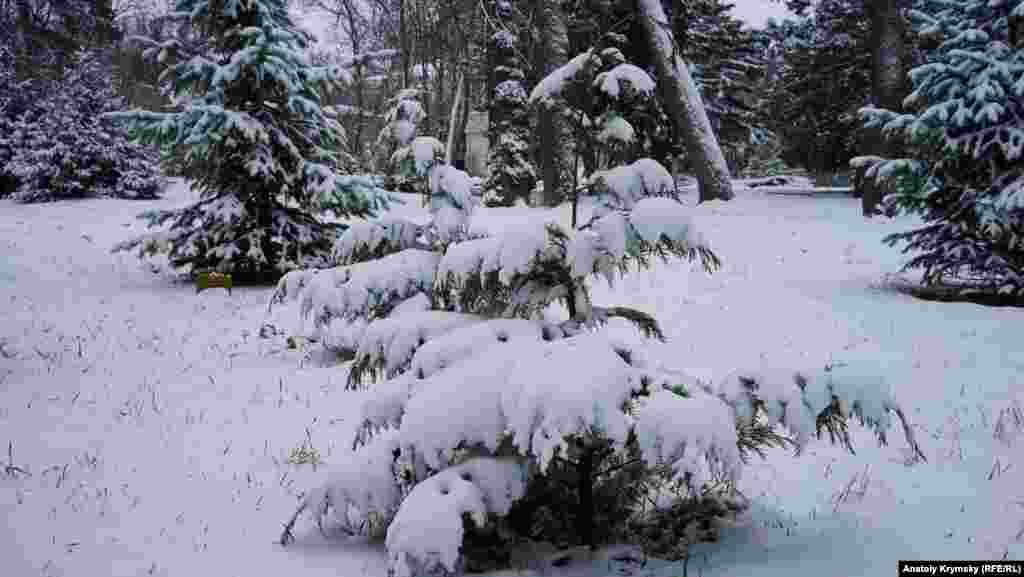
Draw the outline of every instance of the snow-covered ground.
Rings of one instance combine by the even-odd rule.
[[[0,530],[0,573],[6,576],[265,575],[385,576],[383,545],[325,540],[308,522],[300,523],[297,542],[285,549],[275,543],[301,492],[322,482],[325,469],[288,463],[291,450],[312,445],[326,464],[350,446],[362,392],[345,392],[345,369],[320,367],[301,350],[289,350],[281,338],[259,339],[270,288],[236,287],[232,296],[219,289],[202,293],[140,264],[131,254],[109,254],[110,246],[142,230],[134,216],[145,209],[178,205],[191,193],[180,185],[156,202],[101,200],[35,205],[0,204],[0,510],[7,522]],[[890,447],[877,448],[868,432],[857,429],[857,455],[851,457],[821,441],[798,458],[779,450],[749,467],[741,487],[756,505],[719,543],[697,546],[687,574],[710,576],[832,575],[850,577],[893,574],[898,559],[1024,558],[1024,439],[1010,412],[1024,419],[1024,310],[919,301],[881,288],[882,275],[897,271],[903,256],[879,242],[884,234],[911,226],[910,220],[861,219],[859,200],[837,195],[814,197],[772,195],[737,184],[737,200],[697,206],[695,218],[725,264],[713,276],[676,262],[632,275],[614,287],[596,283],[594,303],[632,305],[655,314],[670,337],[659,354],[690,373],[716,380],[737,367],[820,367],[831,360],[862,356],[879,363],[915,424],[929,463],[908,467],[902,433],[892,430]],[[549,575],[602,577],[616,573],[606,561],[547,570]],[[642,574],[679,577],[682,568],[651,562]],[[297,312],[284,308],[270,319],[287,329],[295,327]],[[413,216],[424,211],[415,200],[395,211]],[[1002,414],[1005,441],[994,435]]]

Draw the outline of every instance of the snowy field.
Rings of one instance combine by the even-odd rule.
[[[288,350],[282,338],[259,339],[271,288],[236,287],[231,296],[219,289],[201,293],[109,248],[143,229],[135,215],[145,209],[179,205],[192,193],[178,185],[160,202],[97,200],[35,205],[0,203],[0,509],[6,522],[0,530],[0,574],[7,576],[385,576],[384,545],[325,540],[308,521],[299,523],[296,543],[285,549],[275,543],[301,492],[321,482],[333,457],[349,448],[363,394],[344,391],[345,369],[318,367],[314,351]],[[700,205],[695,217],[724,263],[715,275],[678,262],[634,274],[612,288],[595,282],[594,303],[632,305],[656,315],[670,340],[658,353],[697,376],[717,380],[733,369],[765,366],[819,368],[834,359],[867,358],[879,363],[914,423],[929,463],[909,467],[902,433],[892,430],[890,447],[876,447],[869,433],[856,426],[854,457],[818,441],[799,459],[781,450],[747,468],[741,488],[756,504],[719,543],[700,545],[687,567],[688,576],[894,576],[898,559],[1024,559],[1024,310],[919,301],[882,288],[883,275],[897,271],[903,256],[880,243],[882,235],[911,226],[910,220],[862,219],[859,200],[838,195],[782,196],[739,187],[736,201]],[[623,569],[601,560],[538,571],[561,577],[608,577]],[[314,447],[325,463],[317,468],[287,462],[292,450]],[[633,574],[680,577],[684,568],[651,562]],[[296,325],[297,311],[285,307],[269,319],[288,330]],[[422,212],[415,201],[396,209],[407,216]]]

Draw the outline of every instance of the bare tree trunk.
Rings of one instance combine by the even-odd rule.
[[[411,52],[406,11],[406,0],[400,0],[399,7],[399,39],[401,43],[400,50],[400,54],[402,71],[402,88],[410,88],[410,64]]]
[[[659,0],[636,0],[637,11],[645,38],[653,56],[658,76],[658,86],[667,110],[674,124],[677,134],[683,138],[691,165],[695,168],[699,189],[700,202],[716,199],[731,200],[733,196],[730,174],[725,159],[712,128],[703,103],[675,41],[671,26]]]
[[[902,108],[902,101],[906,93],[906,76],[904,64],[904,24],[898,0],[870,0],[868,7],[871,15],[872,35],[872,93],[876,106],[897,112]],[[878,213],[885,187],[871,179],[861,178],[862,194],[862,212],[866,218]],[[866,154],[887,157],[897,155],[900,147],[898,142],[886,138],[882,135],[881,130],[876,128],[867,133]]]
[[[559,177],[557,152],[559,127],[557,114],[547,107],[541,107],[538,113],[538,123],[539,159],[541,166],[541,179],[543,183],[542,197],[536,200],[540,205],[550,207],[558,205],[561,200],[558,193],[559,189]]]
[[[543,185],[543,196],[537,200],[538,204],[545,206],[557,206],[562,200],[560,193],[563,187],[561,182],[559,148],[559,136],[565,128],[562,119],[552,110],[542,106],[538,113],[537,126],[537,133],[539,148],[539,160]],[[537,44],[537,60],[536,64],[545,75],[568,61],[568,33],[564,16],[559,6],[546,0],[537,0],[535,24],[540,40]]]
[[[464,74],[460,73],[458,77],[457,86],[451,109],[449,120],[449,127],[446,147],[445,162],[450,165],[453,164],[458,140],[460,132],[464,132],[464,125],[460,127],[463,116],[460,111],[465,107],[465,79]]]

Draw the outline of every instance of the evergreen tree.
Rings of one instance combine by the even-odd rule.
[[[653,159],[667,165],[678,155],[685,152],[690,157],[690,168],[697,176],[702,201],[714,198],[731,199],[732,193],[728,168],[700,92],[686,87],[692,84],[688,66],[707,64],[710,51],[699,48],[687,55],[689,47],[674,40],[685,36],[685,31],[676,27],[693,25],[706,13],[696,12],[694,21],[678,20],[665,25],[673,11],[670,2],[610,2],[603,0],[571,0],[565,4],[568,15],[567,21],[570,52],[577,54],[603,42],[605,34],[617,34],[626,40],[621,50],[625,58],[658,79],[659,97],[654,125],[659,129],[637,137],[640,142],[650,142]],[[721,38],[709,39],[706,46],[713,46],[730,32],[722,31]],[[715,30],[716,24],[709,22],[706,30]]]
[[[352,350],[349,388],[374,387],[363,405],[353,449],[322,488],[307,493],[281,537],[286,544],[302,511],[347,533],[386,534],[389,576],[445,575],[480,566],[472,555],[501,560],[500,550],[515,536],[594,547],[614,539],[657,534],[653,527],[666,522],[677,552],[694,532],[743,505],[733,489],[746,455],[767,445],[804,445],[817,430],[835,434],[849,448],[845,419],[855,414],[884,440],[890,412],[904,416],[877,379],[864,380],[864,367],[839,365],[812,372],[741,372],[711,386],[655,361],[643,337],[665,339],[655,318],[639,310],[592,303],[589,279],[597,275],[611,282],[635,266],[648,267],[653,258],[698,260],[709,271],[720,263],[690,219],[667,169],[652,159],[618,154],[622,138],[602,140],[611,168],[586,177],[595,183],[578,202],[579,224],[565,229],[555,208],[516,221],[514,209],[491,209],[501,226],[476,221],[469,175],[444,163],[416,164],[431,182],[430,220],[423,224],[399,219],[357,223],[344,232],[335,248],[336,269],[292,271],[280,280],[269,305],[298,300],[303,318],[313,320],[314,336],[329,347]],[[586,51],[546,77],[534,90],[535,99],[552,99],[584,83],[612,103],[652,94],[655,82],[614,48]],[[674,510],[649,513],[639,503],[652,499],[662,482],[679,493]],[[615,337],[602,328],[614,319],[634,325],[638,335]],[[627,121],[605,116],[598,133],[628,134]],[[773,430],[776,423],[789,428],[791,441]],[[650,539],[649,549],[661,551],[660,539]],[[903,422],[913,447],[913,431]]]
[[[886,199],[890,207],[920,214],[926,222],[922,228],[886,237],[888,244],[905,243],[905,251],[913,254],[905,268],[923,270],[926,285],[951,284],[956,292],[979,291],[1019,296],[1024,294],[1024,171],[1021,167],[1024,150],[1024,55],[1020,23],[1024,17],[1024,1],[969,0],[963,3],[923,1],[914,13],[924,43],[935,47],[926,50],[927,61],[910,72],[914,91],[904,102],[914,112],[903,114],[871,107],[861,111],[869,126],[879,126],[893,136],[907,135],[923,154],[922,158],[886,159],[867,157],[855,159],[855,164],[868,167],[868,177],[898,179],[898,192]]]
[[[488,176],[482,187],[484,203],[494,206],[510,206],[518,199],[527,200],[538,178],[537,171],[530,156],[530,116],[527,104],[527,94],[525,84],[524,63],[520,54],[519,38],[503,24],[519,15],[514,9],[514,3],[510,0],[496,0],[493,5],[495,27],[488,43],[490,71],[489,85],[491,92],[489,101],[488,156]]]
[[[128,141],[128,135],[101,117],[103,113],[115,110],[121,105],[110,80],[110,68],[99,51],[91,50],[78,53],[58,83],[59,88],[31,105],[10,124],[11,131],[0,137],[0,147],[12,151],[4,169],[18,184],[13,198],[23,203],[93,196],[111,196],[127,198],[155,198],[163,185],[153,150]]]
[[[344,152],[342,131],[331,110],[322,106],[322,91],[337,83],[341,72],[335,67],[313,67],[304,53],[310,39],[292,24],[286,0],[179,0],[176,5],[177,16],[188,18],[192,28],[210,39],[209,52],[175,64],[164,73],[173,75],[177,110],[162,112],[134,110],[113,115],[144,142],[158,144],[167,160],[174,160],[201,195],[201,199],[188,207],[152,214],[151,226],[170,224],[170,230],[147,235],[115,247],[116,251],[140,247],[144,251],[167,250],[173,267],[197,269],[215,269],[254,279],[274,278],[293,268],[325,265],[338,228],[319,219],[322,209],[344,216],[365,216],[384,206],[387,198],[375,193],[369,195],[337,172]]]
[[[425,173],[422,168],[425,163],[432,164],[444,156],[445,146],[435,138],[427,136],[419,136],[420,126],[426,118],[426,113],[420,101],[420,91],[415,89],[403,89],[390,99],[384,116],[385,124],[378,135],[377,142],[378,165],[388,176],[386,183],[391,190],[426,193]]]
[[[663,2],[671,17],[674,31],[685,61],[692,64],[694,78],[732,172],[741,169],[748,154],[754,128],[762,125],[763,121],[759,119],[756,90],[765,72],[765,46],[760,46],[756,34],[731,15],[732,5],[719,0],[697,0],[683,3]]]
[[[577,56],[560,69],[561,75],[549,75],[536,86],[530,96],[530,102],[540,110],[553,109],[557,112],[571,133],[572,183],[571,199],[575,208],[579,193],[598,183],[591,177],[637,157],[652,158],[659,152],[656,141],[667,133],[655,95],[655,84],[649,75],[637,66],[627,61],[622,49],[628,42],[622,34],[610,33],[600,39],[600,44]]]
[[[17,178],[9,171],[8,164],[13,157],[17,149],[13,141],[13,135],[17,129],[17,119],[27,106],[27,101],[31,101],[31,97],[28,83],[18,83],[15,72],[15,54],[8,46],[0,44],[0,198],[8,196],[16,190],[18,182]]]
[[[781,48],[783,61],[765,114],[771,121],[771,127],[783,143],[781,158],[791,165],[804,167],[819,175],[819,184],[828,186],[831,173],[846,167],[849,160],[857,154],[859,124],[855,112],[870,99],[870,27],[861,3],[844,0],[824,0],[816,5],[814,18],[808,17],[769,23],[767,32]]]
[[[21,80],[46,77],[52,79],[58,78],[73,61],[78,50],[89,47],[107,48],[118,36],[114,23],[113,0],[18,0],[13,2],[0,3],[0,32],[16,63],[16,79]]]

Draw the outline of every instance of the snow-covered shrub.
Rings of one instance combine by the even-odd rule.
[[[374,185],[342,175],[344,133],[332,110],[322,105],[321,93],[338,84],[342,73],[336,66],[312,66],[306,51],[310,38],[293,24],[284,0],[254,0],[244,3],[209,0],[177,0],[176,15],[209,39],[207,51],[168,67],[163,78],[174,77],[176,110],[164,112],[135,110],[114,114],[113,118],[129,126],[140,140],[159,145],[165,160],[176,163],[202,195],[198,201],[183,208],[159,212],[151,221],[152,226],[169,225],[169,229],[155,232],[116,246],[114,250],[164,250],[175,268],[229,271],[238,279],[275,279],[292,269],[328,265],[338,226],[321,220],[320,213],[328,209],[337,215],[365,217],[387,206],[389,198]]]
[[[735,374],[715,387],[649,360],[644,339],[619,340],[601,330],[611,317],[625,318],[650,337],[663,337],[655,319],[638,310],[592,304],[587,285],[592,274],[615,278],[634,264],[647,265],[652,256],[698,259],[710,271],[719,262],[662,181],[665,169],[640,159],[631,178],[607,178],[596,218],[571,231],[544,219],[507,228],[491,236],[469,236],[475,204],[465,174],[444,164],[432,168],[432,220],[421,226],[390,220],[349,227],[337,242],[338,268],[293,272],[281,279],[270,304],[298,300],[303,315],[322,327],[337,323],[361,326],[349,386],[373,388],[364,405],[352,453],[325,486],[304,496],[300,511],[310,511],[319,524],[332,521],[351,533],[367,526],[386,531],[390,575],[453,574],[467,568],[466,554],[495,555],[519,538],[592,545],[624,537],[626,528],[656,526],[667,514],[641,510],[654,478],[675,485],[696,511],[689,516],[698,524],[730,511],[723,496],[714,506],[704,493],[708,488],[736,482],[746,451],[781,442],[774,425],[786,428],[801,448],[815,431],[843,432],[847,415],[858,415],[884,439],[890,411],[900,410],[879,380],[859,373],[761,371]],[[558,321],[538,314],[557,300],[565,305],[569,316]]]
[[[935,47],[926,51],[926,62],[910,71],[914,90],[904,103],[913,112],[904,114],[869,108],[860,111],[870,127],[882,127],[886,133],[906,133],[924,155],[910,159],[857,158],[854,162],[871,165],[870,175],[880,179],[904,179],[887,201],[890,207],[917,213],[926,221],[922,228],[889,236],[884,240],[890,244],[903,243],[912,256],[905,267],[923,269],[925,284],[951,284],[958,292],[979,291],[992,294],[1024,296],[1024,172],[1021,161],[1024,156],[1024,123],[1017,111],[1024,102],[1024,61],[1020,41],[1024,4],[1021,0],[994,2],[973,0],[939,5],[931,13],[913,11],[920,35],[928,37]]]
[[[298,301],[303,320],[312,319],[319,335],[330,335],[333,326],[354,351],[348,387],[372,389],[362,408],[351,454],[324,486],[307,494],[281,539],[287,542],[299,513],[309,511],[320,525],[332,519],[346,531],[385,527],[390,576],[447,575],[483,565],[467,554],[503,558],[502,549],[523,538],[590,547],[628,537],[627,531],[661,526],[672,515],[683,515],[670,534],[679,539],[739,507],[732,490],[748,454],[772,445],[804,447],[813,434],[827,431],[848,448],[847,418],[856,415],[884,441],[891,411],[903,418],[885,383],[859,366],[836,365],[823,371],[757,371],[736,373],[714,386],[653,360],[647,338],[665,339],[656,319],[640,310],[592,303],[589,287],[594,275],[610,281],[657,258],[697,261],[710,272],[720,263],[678,199],[669,172],[653,159],[641,158],[594,173],[588,192],[593,215],[587,222],[564,229],[554,209],[494,230],[473,224],[476,203],[467,174],[443,163],[429,166],[431,220],[422,225],[390,219],[356,225],[344,231],[334,248],[338,266],[320,271],[295,271],[282,278],[269,304]],[[649,78],[619,64],[591,81],[610,94],[653,89]],[[604,327],[615,317],[632,324],[643,337],[614,337]],[[653,512],[642,506],[668,485],[678,493]],[[567,72],[559,69],[540,86],[555,86]],[[516,209],[491,208],[491,218]]]
[[[163,185],[154,151],[129,141],[127,134],[102,117],[103,113],[115,110],[120,104],[99,51],[83,51],[78,53],[57,84],[15,118],[3,120],[5,136],[0,137],[0,160],[9,179],[17,182],[14,198],[21,202],[33,202],[92,196],[111,196],[127,198],[155,198]]]

